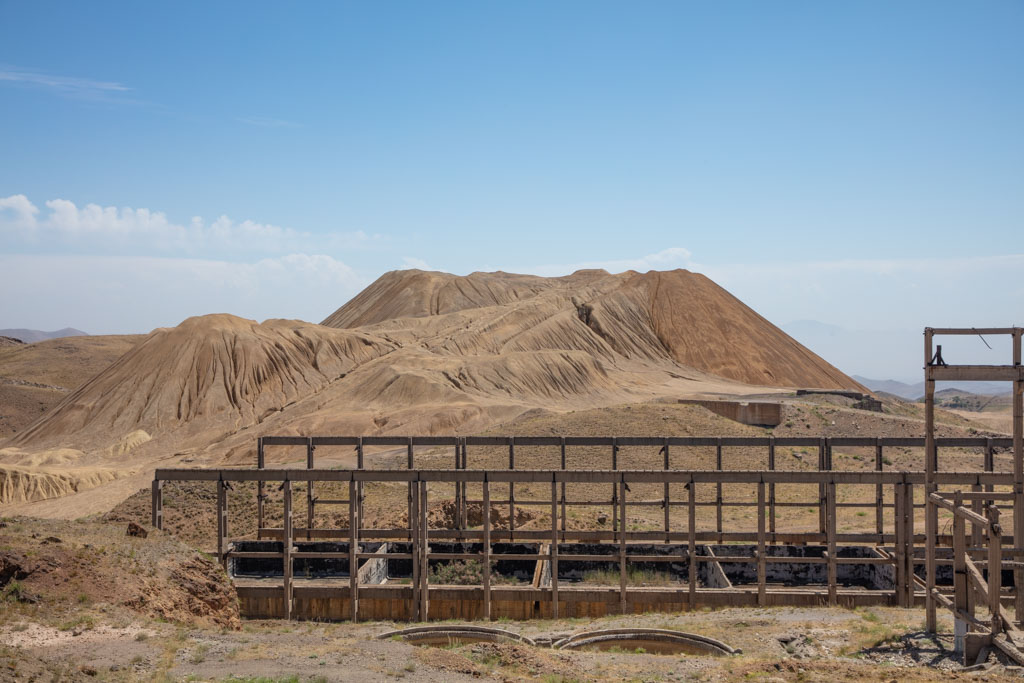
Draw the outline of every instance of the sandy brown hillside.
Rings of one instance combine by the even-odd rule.
[[[78,336],[55,339],[28,344],[15,340],[6,344],[0,336],[0,439],[14,434],[30,424],[65,398],[73,391],[110,365],[141,339],[143,335],[111,335],[107,336]]]
[[[226,315],[194,317],[173,328],[154,330],[127,353],[10,440],[0,452],[0,503],[79,492],[100,485],[110,492],[135,489],[157,463],[250,463],[258,434],[389,433],[420,434],[480,431],[538,407],[554,412],[602,407],[659,398],[719,394],[743,395],[796,386],[858,388],[857,384],[797,343],[705,277],[684,271],[612,274],[587,270],[560,278],[478,273],[464,278],[444,274],[404,271],[387,274],[328,319],[332,326],[285,320],[257,322]],[[100,493],[82,511],[110,506]]]
[[[557,285],[555,281],[562,280],[577,283],[597,272],[607,275],[604,271],[580,271],[566,278],[549,278],[500,272],[490,273],[475,273],[464,277],[446,273],[405,270],[388,272],[321,323],[333,327],[356,327],[395,318],[440,315],[468,309],[507,304],[534,296]]]
[[[297,321],[270,320],[262,324],[228,315],[215,315],[188,319],[177,327],[155,330],[119,360],[69,396],[50,413],[11,440],[16,445],[71,435],[102,440],[104,434],[123,435],[140,429],[152,434],[174,431],[178,440],[199,434],[206,438],[230,434],[321,390],[362,363],[394,349],[389,345],[356,332],[335,330]]]
[[[518,350],[557,348],[605,355],[608,351],[627,358],[676,361],[680,365],[748,384],[867,390],[803,346],[705,276],[684,270],[611,275],[604,271],[580,271],[565,277],[549,278],[501,273],[474,273],[466,277],[412,270],[389,272],[322,322],[327,326],[349,328],[372,325],[377,332],[427,334],[429,344],[458,352]]]

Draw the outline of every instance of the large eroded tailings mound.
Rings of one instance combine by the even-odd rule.
[[[0,449],[0,503],[44,497],[63,490],[122,490],[157,464],[252,464],[258,434],[424,434],[481,431],[537,408],[557,412],[695,395],[763,393],[773,387],[860,388],[858,384],[800,345],[707,278],[685,271],[611,274],[592,270],[557,278],[479,272],[465,277],[417,271],[389,272],[319,325],[283,319],[258,323],[223,314],[192,318],[173,328],[156,330]],[[55,449],[74,449],[76,477],[57,476],[65,465],[54,465]],[[79,513],[104,510],[90,502]],[[88,501],[99,500],[95,492],[84,492]]]
[[[225,314],[188,319],[177,327],[156,329],[105,371],[67,397],[57,407],[11,441],[19,445],[69,436],[87,446],[113,440],[140,429],[154,436],[173,431],[177,440],[195,434],[216,439],[259,421],[293,403],[317,393],[358,365],[393,350],[389,344],[353,331],[342,331],[297,321],[271,320],[261,324]]]
[[[670,272],[650,272],[632,277],[623,287],[640,289],[644,293],[654,332],[678,363],[720,376],[756,385],[832,388],[868,390],[812,352],[703,275],[678,270]]]
[[[395,318],[437,315],[473,308],[506,304],[528,298],[552,286],[552,279],[535,276],[503,273],[474,273],[468,276],[458,276],[445,273],[405,270],[386,273],[321,324],[341,328],[351,328]]]
[[[685,270],[611,275],[603,271],[582,271],[557,279],[500,273],[474,273],[465,277],[412,270],[389,272],[322,322],[331,327],[360,327],[393,338],[418,342],[430,349],[458,355],[559,349],[581,351],[603,358],[615,357],[649,361],[672,361],[688,368],[752,385],[864,390],[859,384],[814,354],[706,277]]]
[[[32,343],[4,344],[5,337],[0,337],[0,441],[22,430],[100,372],[108,367],[137,343],[143,335],[122,335],[118,336],[72,336]]]

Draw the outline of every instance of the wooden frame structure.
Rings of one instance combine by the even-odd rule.
[[[153,490],[154,523],[160,526],[164,483],[175,481],[209,481],[225,491],[225,483],[251,481],[281,485],[285,520],[281,528],[259,528],[260,536],[284,541],[282,552],[248,552],[229,549],[221,533],[227,524],[218,524],[218,546],[225,564],[230,558],[281,559],[286,567],[280,584],[256,590],[283,602],[281,616],[292,618],[296,600],[342,600],[344,616],[351,619],[497,618],[493,605],[514,602],[537,607],[525,615],[549,617],[594,614],[595,604],[605,613],[736,605],[914,605],[922,598],[914,572],[925,537],[915,532],[914,491],[929,480],[926,472],[834,471],[616,470],[329,470],[295,469],[157,470]],[[544,503],[551,511],[550,530],[493,529],[485,513],[481,529],[434,529],[428,525],[430,484],[480,486],[485,508],[506,502],[491,499],[491,485],[550,483],[550,496]],[[578,531],[564,528],[562,487],[573,482],[615,487],[619,520],[626,520],[629,507],[650,502],[630,499],[630,484],[681,484],[687,488],[686,500],[674,501],[687,509],[685,529],[630,531],[622,524],[610,529]],[[295,528],[291,493],[294,482],[347,482],[351,523],[348,529]],[[712,490],[724,484],[756,485],[757,529],[742,531],[697,528],[697,488]],[[771,507],[767,493],[771,485],[802,484],[824,488],[825,528],[816,532],[785,532],[767,528]],[[842,533],[837,524],[837,486],[868,485],[892,489],[892,525],[881,533]],[[359,485],[379,482],[405,483],[413,493],[408,528],[366,529],[359,523]],[[559,561],[609,561],[609,554],[588,555],[567,553],[562,545],[581,542],[613,544],[619,571],[618,588],[560,587]],[[493,587],[490,580],[490,562],[496,559],[530,559],[548,563],[552,583],[544,587]],[[689,568],[687,585],[656,589],[628,586],[627,569],[629,562],[685,562]],[[292,559],[344,557],[349,561],[349,580],[329,586],[300,586],[291,575]],[[720,589],[696,586],[700,563],[755,564],[756,587]],[[771,586],[767,578],[769,563],[826,564],[826,585],[806,590]],[[837,580],[838,567],[851,564],[892,566],[895,580],[892,591],[844,590]],[[481,560],[484,571],[480,586],[430,586],[428,567],[431,560]],[[372,559],[407,559],[413,562],[412,585],[362,586],[358,562]],[[1013,486],[1012,474],[1003,472],[938,472],[930,478],[938,485],[976,488]],[[298,552],[293,546],[295,537],[347,540],[348,548],[334,552]],[[768,545],[824,545],[821,556],[795,558],[770,554]],[[544,543],[538,553],[492,555],[491,544],[516,540]],[[698,552],[697,543],[755,544],[753,554],[716,555]],[[436,552],[430,543],[441,540],[482,544],[480,552]],[[391,553],[361,548],[368,540],[409,542],[410,553]],[[876,557],[840,557],[839,544],[863,544],[879,549]],[[645,554],[630,547],[650,543],[677,544],[678,554]],[[218,495],[218,520],[224,519],[226,502]],[[956,541],[947,535],[940,540],[952,545]],[[445,607],[455,599],[462,607]],[[940,559],[939,564],[952,564],[954,559]],[[518,505],[542,502],[519,500]]]
[[[328,436],[263,436],[258,439],[255,469],[157,469],[152,487],[153,525],[163,528],[165,483],[177,481],[209,481],[217,486],[217,553],[225,567],[231,558],[283,561],[281,584],[252,588],[253,594],[280,601],[282,617],[310,615],[311,600],[341,601],[343,608],[326,611],[352,619],[496,618],[507,615],[510,603],[526,607],[512,615],[550,617],[733,605],[889,604],[909,607],[924,602],[929,632],[936,631],[936,605],[948,607],[956,617],[958,635],[985,630],[990,639],[1019,632],[1003,605],[1014,604],[1018,621],[1024,614],[1024,492],[1024,368],[1021,364],[1023,328],[925,328],[925,434],[923,438]],[[935,434],[935,381],[1009,381],[1013,383],[1013,435],[1008,438],[937,438]],[[1012,365],[948,365],[932,348],[936,335],[1011,335]],[[257,539],[281,539],[282,551],[243,551],[229,544],[228,496],[233,482],[257,482]],[[408,524],[403,528],[371,529],[364,526],[365,485],[391,482],[408,487]],[[534,560],[547,566],[548,585],[494,586],[492,580],[493,544],[505,542],[537,542],[535,553],[501,553],[501,560]],[[606,561],[618,564],[618,587],[562,586],[559,582],[559,562]],[[630,586],[626,575],[629,562],[675,562],[688,567],[686,585],[658,588]],[[845,590],[838,580],[839,567],[854,564],[892,567],[893,589],[882,591]],[[346,558],[349,581],[325,586],[295,580],[292,560]],[[476,586],[434,586],[429,581],[431,561],[480,560],[483,578]],[[769,564],[826,565],[824,585],[797,589],[774,586],[768,580]],[[753,565],[757,580],[750,588],[698,586],[697,574],[701,565]],[[372,560],[409,560],[412,566],[411,585],[366,585],[360,563]],[[568,528],[569,507],[597,505],[611,507],[611,526],[593,531]],[[981,471],[940,471],[939,449],[979,448],[984,456]],[[430,485],[454,491],[454,528],[430,528]],[[619,450],[624,447],[658,447],[663,467],[656,470],[620,469]],[[569,469],[566,450],[574,447],[608,448],[611,469]],[[737,447],[766,449],[764,470],[726,470],[724,450]],[[813,448],[817,453],[817,468],[807,471],[776,469],[779,447]],[[714,447],[714,470],[673,467],[672,448]],[[321,446],[356,448],[355,469],[318,469],[314,452]],[[873,448],[872,469],[852,471],[834,469],[833,448]],[[788,506],[817,509],[817,530],[779,530],[779,510]],[[516,447],[558,448],[559,469],[523,469]],[[923,470],[887,471],[885,448],[923,448]],[[365,447],[403,447],[404,469],[367,469]],[[266,468],[267,448],[304,446],[304,469]],[[470,466],[470,447],[507,447],[508,468],[475,469]],[[843,532],[837,520],[840,508],[874,509],[874,531]],[[640,506],[660,506],[664,511],[661,529],[630,530],[628,510]],[[317,505],[348,505],[348,528],[314,528]],[[550,529],[516,529],[516,511],[527,505],[550,509]],[[416,448],[452,448],[451,469],[417,469]],[[734,507],[755,508],[756,529],[726,529],[722,510]],[[267,485],[280,486],[284,514],[281,528],[266,527]],[[776,487],[795,484],[817,487],[817,501],[777,500]],[[848,485],[875,486],[874,502],[841,501],[836,489]],[[306,527],[295,526],[292,483],[306,483]],[[346,541],[344,551],[298,550],[296,538]],[[569,500],[568,484],[607,486],[607,497]],[[347,499],[318,499],[315,488],[318,482],[347,482]],[[724,500],[723,486],[744,484],[756,487],[756,500]],[[795,558],[768,551],[777,546],[819,546],[820,555]],[[698,544],[751,544],[752,552],[716,555]],[[630,494],[630,484],[662,484],[661,497],[645,499]],[[550,484],[550,495],[536,498],[517,496],[516,485]],[[479,552],[441,552],[431,547],[440,541],[481,545]],[[999,502],[1012,504],[1013,538],[1001,531]],[[508,529],[493,529],[489,515],[494,506],[508,507]],[[1012,450],[1013,471],[996,471],[996,449]],[[601,554],[567,552],[569,545],[582,542],[605,544]],[[876,556],[841,556],[840,543],[869,547]],[[469,527],[469,505],[483,505],[482,528]],[[952,568],[953,588],[936,585],[940,566]],[[939,526],[939,509],[952,513],[952,530],[942,534]],[[714,507],[714,524],[698,524],[698,508]],[[987,604],[991,617],[987,625],[976,617],[976,605]],[[636,548],[654,543],[672,547],[669,554]],[[409,553],[380,547],[387,542],[408,543]],[[1003,586],[1001,569],[1013,568],[1013,587]],[[685,511],[685,527],[673,526],[672,511]],[[499,484],[508,497],[493,498],[492,484]],[[919,534],[916,512],[924,511],[924,530]],[[684,486],[686,494],[672,496],[671,485]],[[924,581],[915,568],[924,564]]]
[[[873,471],[887,472],[885,450],[892,448],[926,448],[926,438],[902,437],[591,437],[391,436],[263,436],[258,439],[256,469],[266,468],[266,454],[269,447],[305,447],[307,469],[315,469],[317,447],[354,447],[357,455],[357,470],[367,470],[364,452],[367,447],[403,447],[406,451],[404,467],[409,470],[416,469],[416,449],[446,447],[453,449],[453,470],[469,470],[469,447],[499,447],[508,448],[508,471],[516,470],[516,447],[549,447],[558,449],[561,470],[571,471],[567,466],[569,448],[596,447],[609,448],[609,464],[617,470],[619,450],[624,447],[647,447],[660,449],[664,472],[681,469],[672,465],[671,448],[714,447],[715,470],[729,472],[725,467],[727,448],[764,448],[766,472],[776,471],[776,449],[788,447],[810,448],[816,452],[816,468],[821,472],[833,470],[833,450],[840,448],[873,448]],[[936,459],[940,448],[967,448],[981,450],[984,472],[994,472],[996,450],[1013,448],[1014,442],[1010,437],[935,438],[932,446]],[[816,507],[819,511],[819,533],[825,533],[825,484],[820,485],[817,501],[778,503],[775,482],[769,482],[766,493],[768,506],[767,529],[775,533],[778,507]],[[563,523],[567,518],[567,509],[574,505],[608,505],[612,507],[612,528],[617,528],[619,516],[616,487],[610,487],[608,499],[591,501],[567,501],[564,481],[560,486],[559,504]],[[716,530],[723,533],[723,509],[730,507],[755,506],[749,501],[726,501],[723,496],[723,481],[716,483],[715,501],[698,501],[697,507],[715,506]],[[884,503],[882,484],[877,484],[874,503],[838,503],[838,507],[855,507],[875,511],[875,531],[881,535],[884,510],[893,505]],[[689,505],[686,500],[673,500],[666,481],[662,497],[636,504],[661,506],[665,512],[665,531],[669,530],[670,509]],[[483,501],[468,499],[465,482],[460,482],[455,491],[455,502],[460,529],[465,527],[467,505]],[[307,519],[314,519],[316,506],[348,505],[348,500],[319,499],[315,496],[315,480],[307,489]],[[517,506],[545,506],[547,501],[516,499],[513,483],[508,499],[491,501],[495,505],[507,505],[510,518],[514,520]],[[264,526],[264,482],[258,482],[257,518],[260,529]],[[364,497],[360,482],[358,501],[360,513]],[[409,491],[410,512],[414,495]]]
[[[939,536],[938,511],[943,499],[938,494],[938,440],[935,435],[935,381],[1008,381],[1012,383],[1013,515],[1013,548],[1009,553],[1016,558],[1024,554],[1024,366],[1022,362],[1022,340],[1024,328],[1013,327],[1009,328],[924,328],[925,411],[925,481],[926,569],[926,626],[928,631],[934,633],[937,626],[936,605],[941,599],[936,588],[937,563],[935,551]],[[1010,335],[1012,343],[1011,365],[950,365],[941,357],[941,346],[936,350],[933,346],[935,336],[970,336],[975,335]],[[1019,625],[1024,617],[1024,589],[1015,591],[1015,612]],[[1024,565],[1014,562],[1014,583],[1016,587],[1024,586]],[[955,519],[961,516],[955,513]]]

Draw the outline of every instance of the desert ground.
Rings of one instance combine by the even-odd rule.
[[[227,315],[203,316],[142,336],[70,338],[0,346],[0,587],[0,680],[575,680],[918,680],[1016,677],[1017,670],[993,659],[985,671],[961,671],[948,633],[925,637],[922,610],[806,608],[741,609],[498,624],[533,638],[627,625],[694,631],[723,640],[743,653],[729,657],[663,655],[637,651],[593,652],[482,644],[434,648],[375,638],[396,623],[312,623],[240,619],[232,582],[209,554],[215,547],[214,488],[197,484],[167,486],[164,531],[151,528],[149,486],[155,467],[253,466],[256,436],[267,434],[389,434],[775,436],[922,436],[923,406],[881,394],[882,413],[858,409],[851,398],[832,395],[796,396],[795,388],[866,390],[702,276],[682,271],[618,275],[586,270],[560,279],[481,272],[466,277],[402,270],[385,276],[319,324],[283,320],[259,323]],[[939,436],[997,436],[1008,432],[1007,404],[965,398],[937,410]],[[679,399],[724,398],[781,402],[783,420],[773,428],[742,425]],[[405,488],[380,484],[367,490],[366,509],[370,525],[395,523],[405,512]],[[234,536],[255,530],[255,486],[239,486],[230,493],[229,510]],[[764,449],[730,448],[724,467],[755,470],[766,466]],[[673,468],[713,468],[712,448],[674,449]],[[557,468],[557,452],[524,446],[516,451],[519,468]],[[836,469],[872,469],[870,449],[847,448],[833,454]],[[817,465],[809,449],[779,448],[779,469],[813,469]],[[631,468],[662,467],[655,449],[622,448],[618,460]],[[793,506],[780,513],[779,524],[794,530],[814,528],[817,511]],[[889,449],[886,469],[921,469],[921,449]],[[504,468],[504,449],[483,447],[470,451],[470,468]],[[981,469],[981,457],[967,448],[944,451],[942,467]],[[607,467],[608,451],[580,447],[569,455],[569,466]],[[354,467],[352,450],[323,448],[317,454],[320,467]],[[404,451],[367,449],[369,468],[400,467]],[[451,453],[436,447],[417,451],[419,467],[450,468]],[[661,510],[639,508],[626,520],[632,529],[659,528]],[[304,462],[305,449],[277,448],[269,458],[271,467]],[[605,507],[574,509],[571,528],[592,528]],[[446,491],[439,492],[430,511],[431,525],[445,527]],[[727,524],[756,524],[749,508],[726,508]],[[867,529],[874,521],[850,512],[841,529]],[[518,524],[543,528],[551,521],[543,511],[531,512]],[[345,512],[319,511],[318,525],[346,523]],[[726,497],[750,500],[750,487],[726,485]],[[270,494],[268,518],[281,515],[280,497]],[[779,489],[780,501],[800,500],[801,491]],[[1009,455],[996,453],[996,469],[1009,469]],[[516,495],[545,494],[526,485]],[[604,495],[580,485],[579,496]]]

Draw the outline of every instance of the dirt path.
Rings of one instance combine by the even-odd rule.
[[[408,681],[527,680],[559,681],[678,680],[840,680],[917,681],[968,678],[952,655],[952,638],[947,633],[934,639],[919,632],[924,611],[887,608],[848,610],[828,608],[767,608],[551,621],[501,622],[494,625],[536,639],[605,628],[637,627],[674,629],[714,637],[742,650],[743,654],[730,657],[649,654],[642,651],[562,651],[523,645],[477,643],[444,648],[416,647],[395,639],[377,640],[377,635],[401,625],[379,622],[339,624],[269,620],[244,622],[241,630],[178,627],[172,624],[141,622],[119,626],[99,625],[76,634],[22,619],[7,619],[0,627],[0,640],[13,655],[37,660],[52,668],[73,663],[72,672],[90,671],[107,680],[133,680],[168,677],[173,680],[282,679],[305,681]],[[998,665],[986,673],[985,680],[1008,680],[1011,673]]]

